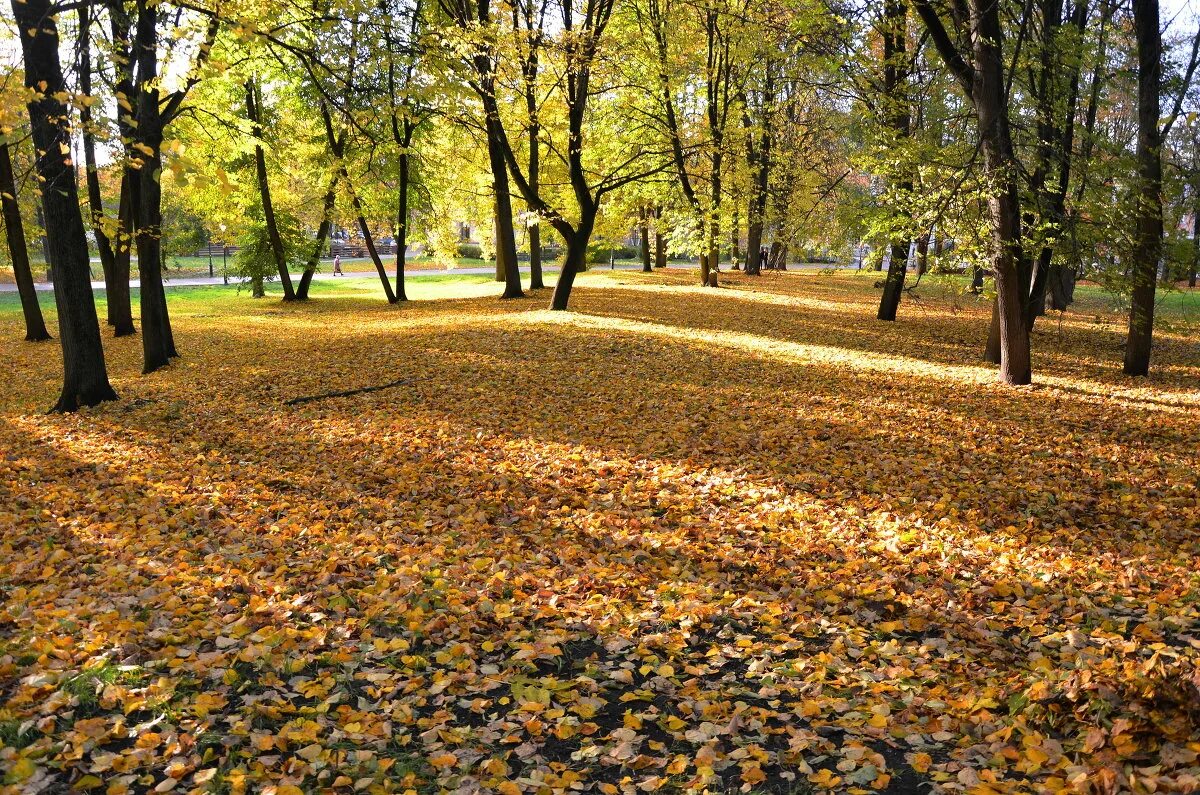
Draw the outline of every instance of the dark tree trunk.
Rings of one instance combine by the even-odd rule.
[[[1193,254],[1191,266],[1189,270],[1188,287],[1194,289],[1197,285],[1197,277],[1200,270],[1200,179],[1195,186],[1193,217]]]
[[[784,250],[781,242],[777,240],[772,242],[768,254],[768,268],[772,270],[779,270]]]
[[[1032,188],[1042,194],[1040,203],[1044,209],[1045,219],[1043,226],[1048,226],[1057,239],[1066,228],[1066,198],[1070,184],[1081,70],[1079,59],[1062,59],[1056,36],[1061,25],[1063,0],[1046,0],[1043,4],[1042,36],[1043,40],[1042,76],[1038,95],[1039,121],[1039,155]],[[1073,299],[1073,273],[1054,258],[1057,240],[1045,242],[1040,252],[1029,296],[1026,319],[1028,329],[1031,333],[1037,317],[1045,314],[1048,293],[1054,310],[1064,311]],[[1081,0],[1072,8],[1071,25],[1082,38],[1087,23],[1088,3]],[[1058,108],[1057,82],[1065,70],[1067,74],[1067,90],[1064,110]],[[1049,188],[1049,178],[1053,167],[1057,167],[1057,182]]]
[[[332,226],[332,216],[336,203],[336,195],[337,175],[332,178],[323,199],[323,213],[313,248],[300,279],[296,291],[296,300],[308,300],[311,282],[317,268]]]
[[[665,268],[667,264],[666,246],[661,224],[662,214],[662,208],[660,207],[655,210],[654,259],[655,268]]]
[[[409,225],[409,201],[410,157],[408,149],[411,142],[410,122],[405,121],[405,140],[399,156],[399,175],[395,267],[395,291],[397,301],[407,301],[405,275],[408,223]]]
[[[886,124],[898,144],[903,144],[911,134],[911,120],[906,89],[907,75],[906,60],[907,19],[906,4],[901,0],[886,0],[883,25],[884,56],[884,95]],[[878,320],[895,321],[903,292],[910,244],[907,235],[902,235],[891,242],[891,258],[877,315]],[[907,201],[912,194],[913,182],[911,175],[905,174],[898,179],[896,185],[899,201]],[[896,206],[894,216],[898,223],[902,223],[906,208]]]
[[[741,256],[740,245],[740,219],[738,209],[738,204],[735,197],[733,203],[733,225],[731,237],[731,270],[740,270],[741,266],[739,261]]]
[[[878,320],[895,321],[897,312],[903,292],[906,275],[908,252],[910,245],[906,239],[892,243],[891,248],[891,256],[887,274],[885,278],[883,292],[877,314]]]
[[[255,80],[251,79],[245,83],[247,115],[252,125],[252,135],[255,140],[255,161],[257,182],[269,240],[283,292],[283,301],[294,301],[296,297],[291,280],[287,259],[274,211],[265,159],[265,151],[262,145],[263,128],[262,123],[261,94]]]
[[[343,161],[340,171],[341,177],[349,189],[351,200],[356,216],[356,221],[368,252],[383,286],[386,299],[390,305],[398,302],[393,290],[392,285],[377,249],[368,223],[365,216],[361,201],[353,187],[349,175],[348,170]]]
[[[515,298],[523,296],[516,250],[508,172],[504,152],[503,133],[494,96],[484,104],[487,115],[486,126],[489,159],[494,182],[496,223],[496,254],[499,267],[503,268],[505,288],[501,298]]]
[[[135,101],[136,95],[133,79],[133,52],[130,39],[131,20],[124,2],[107,2],[112,37],[114,69],[116,74],[115,91],[131,99],[129,105],[117,105],[117,128],[125,147],[126,163],[123,170],[117,217],[117,233],[113,243],[114,253],[113,278],[107,289],[107,302],[109,317],[114,327],[114,336],[121,337],[136,333],[132,315],[130,282],[131,262],[137,213],[139,174],[129,163],[135,153],[131,145],[136,139]]]
[[[647,208],[643,206],[639,211],[640,254],[642,262],[642,271],[648,273],[653,271],[650,236],[648,221],[648,212]]]
[[[90,259],[74,170],[69,161],[71,132],[67,126],[68,111],[59,98],[66,90],[59,58],[59,40],[55,16],[48,0],[11,0],[24,58],[26,87],[40,91],[28,106],[42,192],[42,205],[48,233],[49,257],[57,270],[54,286],[64,367],[63,389],[52,411],[72,411],[118,398],[108,380],[97,313],[90,281]]]
[[[493,244],[495,251],[495,258],[494,281],[505,284],[507,264],[506,257],[501,254],[504,248],[501,235],[498,204],[494,192],[493,199]]]
[[[116,269],[115,254],[104,226],[104,211],[95,151],[95,128],[90,102],[84,101],[80,108],[81,133],[83,145],[86,171],[85,175],[91,225],[96,240],[106,288],[107,310],[107,323],[116,327],[120,310],[115,307],[111,299],[115,291]],[[91,54],[90,49],[91,3],[82,3],[79,8],[79,82],[81,94],[91,98]]]
[[[1161,137],[1160,123],[1161,41],[1158,0],[1133,0],[1133,8],[1138,60],[1138,127],[1137,150],[1138,172],[1135,240],[1131,255],[1133,288],[1131,297],[1129,331],[1124,360],[1124,373],[1133,376],[1148,376],[1152,348],[1156,283],[1161,260],[1163,235]]]
[[[566,311],[575,275],[583,270],[587,245],[591,235],[595,220],[595,211],[584,214],[572,235],[564,236],[567,248],[563,265],[552,295],[551,310]]]
[[[531,122],[528,134],[529,156],[529,172],[528,179],[532,190],[536,192],[540,189],[539,136],[540,127],[537,120],[536,97],[529,95],[529,109]],[[535,223],[528,227],[528,236],[530,252],[530,290],[545,288],[542,269],[542,257],[539,225]]]
[[[702,268],[703,284],[710,287],[717,287],[719,283],[718,279],[720,254],[719,248],[720,228],[719,222],[722,193],[721,187],[722,183],[721,177],[722,157],[718,141],[717,148],[712,157],[712,163],[710,173],[710,214],[708,226],[707,260],[708,264],[707,273]],[[715,134],[716,130],[710,121],[710,128]]]
[[[137,173],[126,169],[123,174],[118,209],[118,234],[114,248],[113,278],[107,294],[108,312],[114,327],[114,336],[119,337],[136,334],[132,313],[130,281],[135,208],[137,192]]]
[[[177,356],[162,280],[161,199],[161,148],[164,136],[157,73],[157,25],[158,5],[150,6],[143,0],[139,0],[135,44],[139,88],[136,130],[141,166],[137,171],[136,240],[139,273],[143,352],[143,373],[151,373],[169,364],[171,358]]]
[[[748,227],[746,264],[746,274],[756,276],[761,274],[762,264],[761,258],[762,240],[762,225],[760,221],[751,221]]]
[[[1019,171],[1011,139],[1003,55],[1003,35],[999,4],[989,0],[969,0],[965,22],[970,26],[970,50],[964,55],[946,29],[937,11],[928,0],[915,0],[916,8],[943,60],[958,80],[971,102],[976,116],[985,173],[997,188],[987,203],[990,220],[990,252],[997,291],[996,328],[999,338],[1001,379],[1008,384],[1028,384],[1031,380],[1029,335],[1024,316],[1030,281],[1030,269],[1022,250],[1020,201],[1016,181]]]
[[[29,260],[27,246],[17,196],[17,191],[8,143],[0,143],[0,204],[2,204],[7,244],[24,316],[27,341],[42,341],[52,339],[45,324],[38,300]]]

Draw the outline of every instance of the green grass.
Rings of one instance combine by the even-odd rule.
[[[496,283],[491,276],[473,274],[436,273],[419,277],[406,281],[406,292],[412,300],[425,300],[474,295],[475,289]],[[236,284],[224,285],[172,286],[168,284],[167,293],[171,307],[186,311],[200,311],[215,302],[230,299],[252,301],[248,287]],[[346,297],[383,297],[383,291],[378,277],[372,275],[352,275],[336,280],[313,280],[309,295],[314,299]],[[20,299],[15,291],[0,292],[0,313],[20,313]],[[38,291],[38,299],[44,311],[53,311],[55,307],[53,291]],[[265,284],[267,301],[280,298],[283,292],[277,282],[269,282]],[[102,316],[106,309],[106,298],[103,290],[98,290],[95,295],[98,310]],[[135,287],[131,292],[135,313],[141,291]]]

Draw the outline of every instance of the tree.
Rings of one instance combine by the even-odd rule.
[[[11,144],[7,140],[0,140],[0,201],[2,205],[7,244],[23,311],[27,341],[43,341],[51,339],[43,318],[37,296],[30,265],[23,223],[17,198],[17,188],[10,153]],[[11,129],[3,129],[0,133],[6,139],[11,135]]]
[[[47,231],[50,259],[55,269],[54,287],[64,368],[62,393],[51,411],[68,412],[118,398],[108,379],[98,320],[90,280],[90,259],[78,194],[75,171],[69,156],[71,136],[68,110],[62,99],[68,95],[61,67],[56,16],[57,8],[47,0],[12,0],[12,9],[19,32],[25,68],[25,85],[33,94],[28,106]]]
[[[1163,250],[1162,145],[1180,114],[1188,87],[1200,60],[1200,30],[1194,37],[1184,80],[1173,110],[1164,120],[1160,119],[1163,64],[1158,0],[1132,0],[1138,65],[1137,124],[1137,180],[1134,247],[1131,254],[1132,282],[1128,338],[1125,351],[1123,372],[1132,376],[1148,376],[1152,350],[1156,287]]]
[[[882,21],[884,85],[883,106],[884,123],[889,133],[889,144],[901,148],[911,135],[911,117],[907,87],[908,73],[907,36],[907,3],[903,0],[886,0]],[[911,242],[906,235],[897,235],[891,242],[891,256],[877,315],[879,320],[894,322],[903,291]],[[896,178],[896,195],[902,200],[912,195],[913,179],[907,169]],[[902,227],[903,223],[898,218],[895,227]],[[897,214],[903,217],[903,209]]]
[[[956,41],[931,0],[914,0],[916,9],[945,64],[958,81],[973,110],[976,120],[985,176],[990,184],[987,202],[990,236],[990,256],[997,294],[994,310],[998,332],[1000,377],[1007,384],[1020,385],[1031,383],[1030,334],[1024,317],[1031,271],[1022,246],[1021,202],[1017,180],[1019,168],[1012,141],[999,4],[991,0],[969,0],[953,3],[948,14],[959,41],[967,41],[965,48]]]
[[[105,216],[96,155],[97,124],[93,115],[93,107],[97,101],[92,88],[92,3],[82,3],[78,9],[78,36],[80,104],[80,129],[85,159],[86,172],[85,176],[92,232],[95,237],[104,275],[107,303],[107,321],[117,337],[134,334],[129,295],[128,260],[123,271],[118,267],[117,254],[109,234],[109,225]]]
[[[274,261],[283,291],[283,300],[288,301],[295,300],[296,296],[289,273],[287,256],[280,234],[271,197],[264,150],[262,142],[263,135],[262,118],[262,95],[257,81],[252,78],[245,83],[247,117],[252,124],[251,133],[254,139],[254,153],[256,173],[264,224]]]
[[[135,240],[138,256],[143,352],[143,373],[151,373],[165,366],[178,355],[171,327],[162,277],[162,193],[163,146],[167,126],[179,116],[188,93],[200,79],[200,70],[207,61],[219,28],[216,17],[207,21],[195,58],[182,87],[172,92],[164,92],[159,72],[160,27],[166,8],[153,0],[136,0],[137,13],[133,42],[133,61],[136,66],[135,103],[132,124],[127,124],[133,136],[133,166],[137,173],[130,183],[136,183],[133,202],[133,216],[136,222]]]
[[[517,257],[508,169],[515,163],[515,155],[508,141],[501,117],[497,81],[499,54],[495,42],[494,22],[488,0],[439,0],[439,7],[466,40],[464,59],[470,72],[469,83],[480,101],[492,180],[494,207],[497,271],[504,274],[505,289],[502,298],[514,298],[523,296]]]

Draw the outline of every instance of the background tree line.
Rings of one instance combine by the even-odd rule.
[[[1130,315],[1124,372],[1149,373],[1156,293],[1182,280],[1194,287],[1200,263],[1200,170],[1195,76],[1200,36],[1151,0],[889,0],[883,3],[812,0],[323,0],[313,3],[192,0],[13,0],[6,34],[20,55],[0,89],[0,180],[9,263],[21,295],[29,340],[49,339],[34,292],[30,247],[40,240],[52,274],[65,369],[59,411],[112,399],[90,279],[93,250],[107,289],[107,325],[113,335],[141,334],[146,374],[177,357],[161,270],[170,217],[191,219],[190,242],[238,242],[237,267],[261,296],[264,279],[278,280],[285,301],[304,301],[335,228],[352,229],[368,254],[389,303],[403,304],[408,243],[453,257],[455,221],[472,221],[508,298],[544,288],[543,260],[549,244],[561,251],[550,306],[568,309],[573,281],[600,241],[636,240],[644,270],[664,266],[669,255],[696,258],[700,284],[717,287],[722,266],[757,274],[810,256],[870,246],[867,266],[883,270],[878,319],[894,322],[913,280],[936,270],[965,270],[973,289],[994,295],[993,319],[983,352],[1009,384],[1029,383],[1031,332],[1045,311],[1068,311],[1078,279],[1097,281],[1125,301]],[[135,328],[129,279],[137,272],[140,324]],[[529,257],[529,287],[522,284],[520,256]],[[381,237],[395,240],[394,255],[381,254]]]

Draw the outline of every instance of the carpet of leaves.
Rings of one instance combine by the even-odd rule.
[[[0,400],[0,791],[527,793],[758,792],[1182,792],[1200,789],[1200,353],[1194,336],[1165,330],[1156,342],[1156,375],[1145,381],[1120,376],[1120,323],[1096,307],[1042,322],[1035,337],[1035,387],[1006,389],[978,359],[989,312],[976,300],[934,295],[904,305],[899,324],[877,323],[870,280],[817,274],[731,275],[717,292],[692,286],[690,274],[586,274],[567,314],[543,311],[545,295],[507,303],[486,296],[389,307],[376,298],[332,297],[297,307],[236,297],[175,309],[179,364],[143,378],[138,338],[106,342],[120,402],[71,416],[44,416],[58,381],[57,348],[19,343],[18,314],[0,316],[0,354],[10,373]],[[289,407],[288,398],[403,379],[409,386]]]

